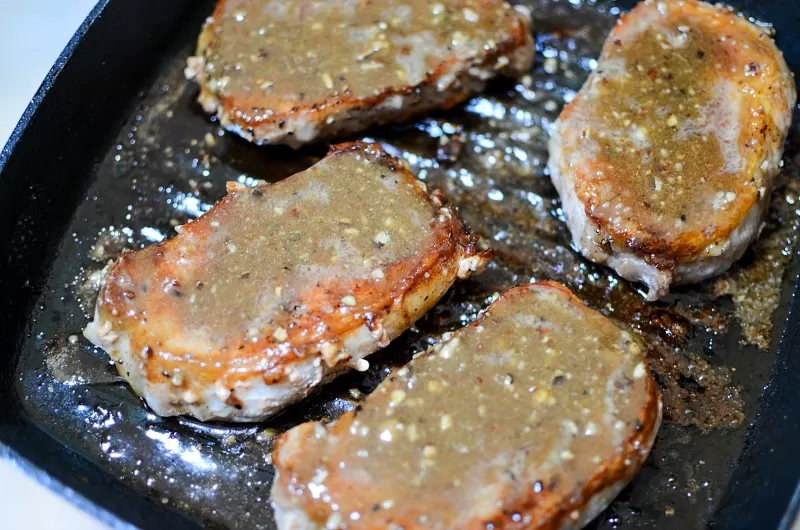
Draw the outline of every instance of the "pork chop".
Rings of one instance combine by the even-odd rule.
[[[738,259],[759,233],[779,166],[796,96],[793,77],[765,27],[755,25],[722,5],[713,6],[696,0],[641,2],[628,14],[622,16],[606,42],[596,68],[574,100],[566,106],[551,133],[549,171],[560,196],[573,241],[586,257],[614,268],[623,278],[645,283],[650,301],[668,294],[671,285],[697,282],[725,271]]]
[[[586,306],[561,285],[549,282],[522,286],[507,291],[471,325],[460,330],[383,381],[364,402],[331,424],[305,423],[287,432],[276,441],[273,458],[277,474],[271,491],[279,530],[326,529],[535,529],[580,528],[602,511],[639,469],[651,447],[661,419],[660,398],[642,351],[629,334]]]
[[[202,420],[256,421],[268,417],[349,366],[366,370],[366,357],[404,331],[445,293],[457,277],[465,278],[484,265],[488,256],[476,249],[476,241],[451,209],[442,205],[436,193],[430,196],[404,163],[386,154],[376,145],[357,143],[335,146],[325,158],[307,170],[272,185],[261,184],[253,188],[231,183],[228,194],[203,217],[186,225],[173,239],[122,255],[110,269],[98,299],[94,321],[85,330],[86,337],[107,351],[136,392],[161,416],[188,414]]]
[[[219,0],[215,12],[206,22],[198,41],[196,56],[189,58],[186,76],[200,84],[199,102],[206,111],[218,116],[222,125],[253,142],[298,145],[364,130],[370,125],[397,122],[436,108],[450,108],[482,89],[487,80],[498,75],[521,75],[530,69],[534,55],[529,19],[522,8],[514,9],[503,0],[387,0]]]

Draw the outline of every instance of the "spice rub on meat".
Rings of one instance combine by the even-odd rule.
[[[464,278],[485,265],[487,255],[476,250],[476,241],[452,210],[442,205],[436,194],[429,195],[403,162],[390,156],[374,144],[353,143],[334,146],[328,156],[309,169],[272,185],[265,184],[250,188],[231,183],[228,194],[203,217],[186,225],[173,239],[122,255],[111,268],[98,299],[94,321],[86,328],[85,336],[107,351],[136,392],[160,415],[189,414],[201,420],[257,421],[303,397],[314,387],[350,366],[364,370],[369,364],[363,358],[387,344],[437,302],[458,277]]]
[[[218,116],[223,126],[256,143],[275,143],[295,146],[362,130],[371,125],[400,121],[432,109],[452,107],[483,88],[487,80],[498,75],[522,75],[531,68],[534,50],[527,11],[512,7],[503,0],[339,0],[221,0],[200,34],[196,56],[189,58],[186,76],[201,85],[199,101],[206,111]]]
[[[383,381],[366,400],[331,424],[305,423],[287,432],[276,441],[273,458],[277,474],[271,491],[279,530],[328,529],[429,528],[433,529],[580,528],[602,511],[640,468],[653,443],[661,418],[661,402],[642,350],[628,333],[585,305],[560,284],[548,282],[517,287],[506,292],[476,320]]]
[[[645,283],[650,300],[667,295],[672,284],[693,283],[723,272],[742,254],[759,233],[781,157],[796,97],[793,77],[768,32],[726,8],[692,0],[639,3],[629,14],[622,16],[606,42],[596,68],[574,100],[565,107],[551,134],[549,171],[559,193],[574,243],[586,257],[614,268],[624,278]]]

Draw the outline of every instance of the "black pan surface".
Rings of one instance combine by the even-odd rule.
[[[534,71],[519,83],[500,82],[459,108],[404,125],[368,131],[367,136],[407,160],[430,185],[442,189],[470,223],[497,251],[498,257],[486,274],[459,285],[411,330],[374,358],[369,373],[347,375],[272,421],[249,425],[202,424],[185,418],[157,418],[122,382],[105,356],[79,336],[92,312],[99,271],[124,248],[137,248],[173,234],[173,227],[201,214],[223,195],[226,180],[277,180],[308,166],[325,153],[325,145],[297,151],[253,146],[221,130],[194,102],[198,89],[182,79],[182,68],[212,2],[102,1],[56,65],[0,157],[0,327],[4,355],[0,356],[0,436],[1,448],[46,482],[112,523],[147,528],[273,528],[268,492],[272,477],[270,451],[274,435],[304,420],[335,417],[371,390],[388,372],[446,332],[471,321],[496,293],[523,281],[551,279],[561,280],[597,308],[644,337],[665,399],[666,421],[644,470],[591,528],[789,528],[796,508],[788,506],[799,476],[797,404],[800,400],[800,302],[796,297],[795,241],[800,217],[800,134],[792,131],[767,227],[749,254],[723,278],[677,292],[666,301],[646,306],[634,286],[579,258],[570,247],[557,198],[545,172],[547,128],[591,70],[600,47],[622,3],[533,0],[538,52]],[[795,35],[800,9],[779,0],[740,5],[749,15],[775,23],[779,43],[793,69],[800,67],[800,40]]]

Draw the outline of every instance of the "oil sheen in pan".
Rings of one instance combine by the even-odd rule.
[[[579,258],[570,247],[556,195],[545,172],[547,129],[584,81],[618,12],[612,4],[533,1],[537,20],[537,62],[532,73],[518,83],[497,83],[485,94],[456,109],[398,128],[372,131],[373,138],[410,162],[428,184],[442,189],[499,254],[486,274],[459,285],[411,331],[373,358],[370,372],[347,376],[271,421],[256,425],[224,426],[176,418],[161,419],[149,412],[120,379],[104,354],[88,345],[79,335],[92,313],[100,270],[124,248],[137,248],[172,235],[173,227],[205,212],[224,192],[225,180],[277,179],[307,167],[324,154],[324,146],[299,152],[255,147],[219,130],[195,105],[196,89],[182,79],[183,60],[193,49],[197,28],[187,27],[174,44],[174,59],[166,63],[96,172],[92,185],[67,230],[18,366],[19,389],[31,420],[132,487],[204,525],[222,528],[273,528],[268,493],[273,474],[270,455],[274,435],[305,420],[335,417],[376,386],[391,366],[399,366],[442,334],[471,321],[496,293],[523,281],[550,279],[562,281],[603,312],[643,335],[650,345],[651,362],[665,396],[665,423],[644,470],[591,528],[694,528],[706,522],[726,485],[733,464],[743,448],[746,432],[741,426],[752,419],[773,361],[768,342],[777,332],[770,322],[784,322],[787,288],[796,277],[791,262],[798,225],[798,133],[793,131],[767,226],[758,242],[739,265],[721,279],[678,291],[666,301],[646,306],[630,284]]]

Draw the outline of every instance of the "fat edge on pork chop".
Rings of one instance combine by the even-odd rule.
[[[87,338],[108,352],[132,387],[159,415],[189,414],[201,420],[257,421],[268,417],[350,366],[364,370],[369,364],[364,358],[387,344],[436,303],[457,278],[464,278],[485,265],[489,253],[478,251],[475,239],[453,210],[443,205],[436,193],[429,194],[403,162],[390,156],[375,144],[354,143],[334,146],[326,157],[307,170],[276,183],[249,188],[232,182],[228,194],[205,215],[183,226],[175,238],[121,256],[110,268],[97,302],[95,318],[84,331]]]
[[[606,41],[596,68],[576,97],[566,106],[551,133],[549,171],[560,196],[573,241],[586,257],[614,268],[624,278],[645,283],[650,301],[666,295],[673,284],[694,283],[722,272],[738,259],[759,233],[781,157],[796,97],[793,77],[766,28],[753,24],[722,5],[713,6],[696,0],[643,2],[622,16]]]
[[[506,292],[471,325],[459,330],[385,379],[367,399],[332,423],[309,422],[294,428],[277,439],[272,459],[277,473],[271,494],[279,530],[332,529],[541,529],[580,528],[602,511],[637,472],[652,446],[661,418],[661,401],[642,349],[629,334],[583,304],[563,286],[549,282],[517,287]]]
[[[224,127],[255,143],[276,143],[294,146],[360,131],[371,125],[398,122],[436,108],[450,108],[483,89],[488,79],[498,75],[518,76],[528,72],[532,64],[534,49],[528,12],[523,8],[513,8],[503,0],[443,0],[435,3],[424,0],[344,0],[337,2],[321,0],[221,0],[200,34],[196,55],[187,61],[186,76],[200,84],[199,102],[208,113],[216,114]]]

